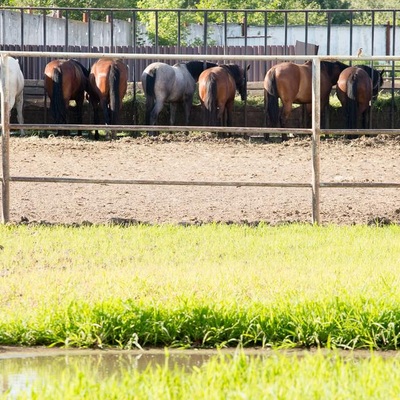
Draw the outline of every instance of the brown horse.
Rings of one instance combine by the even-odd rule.
[[[364,65],[347,67],[340,75],[338,79],[336,91],[344,112],[345,120],[347,129],[357,129],[359,120],[361,116],[361,125],[362,129],[367,129],[367,117],[370,110],[370,106],[372,99],[378,95],[378,92],[383,83],[383,71],[380,72]],[[350,135],[349,138],[354,137],[354,135]]]
[[[88,83],[89,71],[80,63],[73,59],[60,59],[51,61],[46,65],[44,73],[44,87],[50,99],[50,108],[52,116],[56,124],[68,124],[67,111],[71,100],[74,100],[76,104],[77,123],[82,124],[82,117],[84,97],[85,90],[88,90]]]
[[[199,95],[204,112],[204,124],[211,126],[215,126],[218,122],[223,126],[232,126],[232,114],[235,95],[236,91],[240,94],[243,101],[247,98],[247,71],[250,66],[247,67],[246,70],[235,64],[226,64],[207,69],[202,72],[199,78]]]
[[[301,65],[290,62],[283,62],[272,67],[267,73],[264,80],[264,93],[266,108],[266,120],[267,126],[277,127],[280,123],[280,127],[285,127],[291,112],[293,103],[306,105],[307,113],[311,114],[312,94],[312,62],[308,61]],[[329,98],[333,85],[335,85],[340,74],[348,66],[338,61],[334,62],[322,61],[321,66],[320,98],[322,113],[329,103]],[[279,108],[278,98],[280,98],[283,106],[281,114]],[[287,135],[282,135],[282,139],[286,139]]]
[[[104,123],[107,125],[116,125],[119,121],[119,116],[122,106],[122,101],[127,91],[128,73],[128,66],[118,59],[108,58],[101,58],[92,65],[89,77],[91,92],[89,95],[89,100],[93,106],[94,114],[94,123],[98,124],[100,120],[99,115],[99,108],[101,108],[104,116]],[[100,138],[97,129],[95,135],[95,139]]]

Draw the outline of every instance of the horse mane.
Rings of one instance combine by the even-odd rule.
[[[335,68],[339,68],[341,72],[342,71],[349,66],[339,61],[332,61],[334,62],[328,61],[321,61],[321,67],[331,76],[333,73]]]
[[[197,81],[201,73],[205,70],[209,68],[217,66],[217,64],[211,62],[195,61],[190,61],[183,65],[185,65],[188,71],[192,76],[195,81]]]
[[[230,74],[234,79],[237,86],[239,86],[240,83],[241,85],[242,75],[242,71],[240,67],[236,64],[222,64],[224,65],[220,65],[220,67],[225,68]]]
[[[90,73],[90,71],[86,68],[78,61],[75,59],[71,59],[69,60],[75,64],[75,65],[79,67],[86,78],[88,78]]]

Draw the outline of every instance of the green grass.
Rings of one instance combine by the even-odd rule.
[[[273,227],[262,225],[256,227],[214,224],[202,226],[95,226],[85,227],[1,226],[0,231],[0,285],[0,344],[93,347],[117,346],[122,349],[145,346],[204,347],[245,346],[357,348],[380,349],[397,349],[399,345],[400,323],[400,298],[399,285],[400,253],[400,226],[375,227],[359,226],[348,227],[296,225]]]

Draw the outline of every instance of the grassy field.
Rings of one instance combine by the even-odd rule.
[[[234,358],[219,357],[203,366],[184,371],[177,368],[150,368],[144,372],[132,371],[109,376],[99,381],[93,372],[76,372],[35,384],[30,393],[21,394],[21,398],[54,399],[102,398],[103,393],[110,393],[108,398],[213,399],[271,398],[284,399],[367,399],[394,398],[399,391],[399,358],[375,356],[375,350],[398,350],[400,329],[400,293],[398,289],[400,273],[400,227],[287,225],[275,227],[261,226],[211,225],[200,226],[93,226],[73,227],[51,226],[0,226],[0,345],[139,348],[149,347],[210,348],[260,346],[277,349],[318,347],[330,350],[329,356],[317,353],[289,357],[278,352],[267,358],[250,358],[240,353]],[[335,354],[335,348],[371,350],[371,357],[347,360]]]
[[[6,226],[0,228],[1,259],[0,328],[0,344],[27,345],[64,345],[82,347],[117,346],[121,348],[140,346],[210,347],[237,346],[309,347],[314,346],[351,348],[397,349],[399,332],[400,226],[391,226],[382,228],[361,226],[344,227],[296,225],[276,227],[262,226],[206,225],[202,226],[146,226],[124,227],[114,226],[62,227]]]

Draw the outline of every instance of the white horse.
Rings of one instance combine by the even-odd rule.
[[[175,124],[176,111],[178,103],[182,103],[184,107],[185,119],[185,124],[189,125],[189,118],[193,100],[193,96],[196,88],[196,83],[202,71],[208,68],[216,66],[217,64],[208,62],[196,61],[191,61],[187,63],[178,63],[173,66],[160,62],[153,63],[146,67],[142,74],[141,80],[144,93],[146,97],[146,125],[156,125],[158,116],[166,102],[170,102],[170,126]]]
[[[12,57],[8,57],[8,66],[9,88],[9,96],[8,100],[9,108],[10,112],[15,107],[17,111],[17,118],[19,124],[24,124],[23,111],[23,105],[24,101],[23,97],[24,85],[24,77],[20,67],[19,61]],[[4,88],[2,83],[0,86],[0,92],[3,99],[4,96]],[[24,130],[20,129],[21,135],[24,135]],[[0,74],[4,73],[3,72],[0,66]],[[0,65],[3,66],[3,63]]]

